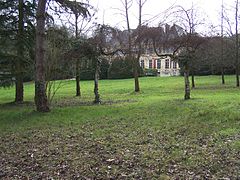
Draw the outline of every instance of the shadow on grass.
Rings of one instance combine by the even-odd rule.
[[[138,101],[132,99],[118,100],[104,100],[100,102],[102,103],[98,104],[94,103],[94,101],[79,101],[78,99],[72,98],[64,98],[57,101],[54,101],[52,105],[53,108],[59,107],[62,108],[67,107],[84,106],[88,106],[105,105],[111,105],[125,103],[133,103]]]
[[[81,100],[74,98],[61,98],[63,99],[56,100],[52,102],[51,108],[62,107],[60,108],[65,107],[82,106],[88,106],[105,105],[109,105],[125,103],[133,103],[138,101],[132,99],[114,100],[104,100],[99,104],[94,103],[94,101]],[[30,107],[35,108],[35,105],[33,101],[25,101],[21,103],[11,102],[0,104],[0,109],[5,108],[6,110],[12,108]]]
[[[19,107],[31,106],[35,106],[34,103],[35,102],[29,101],[25,101],[20,103],[15,102],[11,102],[0,104],[0,109],[1,107],[4,108]]]
[[[225,90],[230,89],[239,89],[235,86],[231,85],[206,85],[208,86],[204,85],[206,86],[199,85],[192,89],[193,90],[218,90],[227,89]]]

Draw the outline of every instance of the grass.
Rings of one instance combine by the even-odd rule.
[[[191,93],[192,100],[183,101],[184,86],[182,77],[167,77],[163,78],[153,77],[140,79],[141,93],[133,93],[133,79],[119,80],[100,80],[100,94],[104,105],[93,105],[89,102],[93,101],[93,81],[81,81],[82,93],[82,98],[75,98],[75,81],[65,81],[63,88],[57,92],[51,112],[44,114],[36,112],[33,103],[34,87],[32,83],[25,84],[25,99],[29,103],[18,106],[6,103],[13,101],[14,95],[14,88],[6,89],[0,89],[0,156],[0,178],[14,178],[18,179],[29,178],[35,178],[94,179],[177,179],[210,179],[225,178],[238,179],[240,174],[240,90],[234,86],[235,82],[234,76],[226,76],[226,85],[221,85],[220,76],[208,76],[204,77],[196,77],[196,87]]]

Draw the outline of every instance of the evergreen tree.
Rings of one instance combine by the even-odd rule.
[[[0,8],[1,12],[0,19],[0,65],[1,69],[0,74],[0,86],[4,86],[4,87],[12,85],[15,83],[16,90],[15,97],[15,102],[19,103],[23,102],[23,93],[24,91],[23,86],[23,82],[29,71],[33,69],[32,66],[33,58],[34,50],[33,52],[34,42],[34,26],[35,2],[26,1],[22,0],[15,0],[11,1],[0,1]]]

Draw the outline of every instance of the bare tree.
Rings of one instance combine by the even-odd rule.
[[[99,34],[97,32],[95,36],[95,37],[83,39],[80,40],[74,49],[70,49],[65,55],[71,59],[77,59],[75,58],[83,59],[83,58],[87,59],[87,63],[92,65],[94,68],[94,93],[95,97],[94,102],[96,104],[100,104],[101,102],[99,91],[99,82],[101,59],[101,54],[102,56],[100,45],[101,40],[100,42]]]
[[[176,13],[180,23],[184,28],[187,34],[191,36],[191,35],[195,33],[196,27],[197,26],[198,26],[200,22],[198,22],[196,10],[194,8],[192,4],[192,7],[188,9],[183,8],[185,7],[179,6],[177,8],[177,13]],[[193,59],[191,60],[193,61],[186,66],[190,66],[187,68],[190,68],[192,79],[192,88],[195,88],[195,84],[194,73]],[[193,54],[192,53],[191,58],[194,58]]]
[[[75,1],[66,1],[63,3],[60,2],[65,11],[68,13],[67,18],[67,23],[71,25],[71,27],[74,27],[74,33],[76,42],[83,34],[83,32],[88,32],[88,31],[91,27],[89,25],[92,19],[93,16],[94,18],[95,13],[92,13],[92,15],[88,9],[93,9],[93,8],[89,3],[87,0],[85,4],[85,2],[81,1],[73,0]],[[76,85],[76,96],[81,96],[80,79],[80,60],[77,56],[75,60],[75,65]],[[64,17],[66,18],[66,14]],[[62,14],[58,15],[61,16],[61,15]]]
[[[90,59],[94,67],[95,72],[94,73],[94,96],[95,94],[94,104],[101,104],[101,100],[99,92],[99,84],[100,72],[101,58],[102,54],[100,48],[100,40],[99,33],[97,33],[95,37],[87,39],[86,43],[83,47],[82,49],[85,49],[83,54],[89,59]]]
[[[139,92],[140,90],[139,82],[138,78],[138,74],[136,64],[137,66],[135,58],[133,54],[132,33],[130,25],[129,14],[129,10],[131,7],[133,3],[133,0],[125,0],[123,1],[122,1],[124,8],[126,21],[127,25],[128,37],[128,56],[130,60],[132,60],[134,76],[135,86],[135,92]],[[141,19],[139,19],[139,23],[141,23]],[[141,10],[138,11],[141,13]],[[140,5],[139,6],[140,8]]]
[[[90,14],[89,10],[86,14],[84,13],[82,13],[82,7],[83,6],[79,6],[79,3],[81,2],[78,2],[75,0],[73,5],[70,8],[74,16],[74,24],[73,22],[72,24],[70,19],[69,22],[74,28],[75,26],[75,38],[76,40],[81,37],[82,33],[84,30],[87,31],[86,28],[88,24],[91,20],[94,15],[90,15]],[[78,58],[76,58],[75,70],[76,76],[76,96],[81,96],[80,79],[80,59]],[[85,6],[90,7],[90,5],[89,4],[85,4]],[[82,1],[81,4],[83,4]],[[79,25],[80,23],[80,27]]]
[[[227,34],[230,36],[234,37],[235,47],[235,68],[236,82],[236,86],[238,87],[240,86],[239,77],[239,41],[238,28],[239,10],[239,2],[240,1],[236,0],[234,6],[234,18],[231,19],[229,15],[228,14],[226,9],[224,9],[223,18],[227,24]],[[233,31],[233,24],[235,24],[235,28]],[[232,8],[233,8],[232,6],[231,10],[232,12]]]
[[[183,49],[184,47],[185,55],[181,58],[185,58],[185,60],[182,59],[183,63],[184,70],[185,88],[185,99],[190,99],[189,75],[189,74],[191,70],[192,80],[192,88],[195,88],[194,71],[194,59],[196,58],[195,53],[197,49],[204,42],[204,38],[203,38],[199,35],[196,33],[196,29],[199,25],[203,24],[201,18],[199,18],[199,11],[198,13],[192,4],[192,8],[186,9],[185,8],[181,6],[177,6],[176,15],[179,20],[180,26],[184,27],[185,31],[185,35],[182,38],[182,42],[181,42]]]
[[[126,53],[128,57],[132,62],[133,68],[133,72],[135,88],[135,92],[139,92],[140,91],[139,78],[139,72],[138,74],[139,66],[139,60],[141,55],[142,49],[142,47],[141,42],[139,37],[141,33],[142,21],[142,11],[144,4],[148,1],[146,0],[138,0],[136,1],[138,5],[138,26],[135,32],[131,29],[129,15],[129,11],[133,4],[134,3],[133,0],[122,0],[122,5],[123,3],[124,10],[122,14],[126,19],[128,42],[128,48],[126,52]]]
[[[133,58],[133,69],[134,73],[135,87],[135,92],[139,92],[140,91],[139,78],[138,79],[139,75],[138,72],[139,66],[139,62],[142,52],[142,42],[140,40],[142,25],[142,9],[144,5],[147,1],[148,0],[137,0],[139,13],[138,16],[138,24],[137,31],[138,41],[136,41],[138,53],[137,51],[137,57],[135,58]]]
[[[165,28],[165,30],[160,27],[154,31],[151,32],[151,34],[155,34],[157,35],[152,35],[153,45],[155,52],[158,56],[169,56],[176,61],[177,61],[182,65],[184,74],[185,92],[184,99],[190,99],[190,85],[189,76],[195,60],[196,58],[195,54],[200,45],[204,42],[204,38],[199,35],[196,31],[196,27],[202,22],[198,18],[197,14],[193,6],[189,9],[185,9],[185,8],[181,6],[177,6],[172,10],[175,18],[179,21],[175,22],[181,25],[175,25],[171,28]],[[170,48],[174,51],[169,54],[162,54],[160,50],[163,48]],[[192,87],[195,87],[194,75],[192,72]]]

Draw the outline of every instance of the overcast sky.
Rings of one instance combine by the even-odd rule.
[[[143,16],[144,14],[143,20],[146,20],[164,11],[174,4],[183,6],[185,9],[190,8],[193,4],[195,8],[197,8],[201,16],[200,18],[204,19],[205,23],[208,25],[211,23],[216,26],[216,25],[220,24],[220,17],[222,0],[148,0],[144,6],[143,11]],[[121,0],[90,0],[90,2],[94,7],[98,7],[99,11],[98,12],[98,22],[103,24],[103,18],[105,24],[107,24],[121,28],[126,28],[124,20],[124,17],[119,14],[120,13],[119,9],[123,8]],[[130,20],[131,28],[136,28],[137,24],[137,20],[138,10],[135,4],[134,6],[131,9],[130,15]],[[224,5],[234,5],[234,0],[224,0]],[[159,18],[159,20],[150,25],[157,25],[158,21],[162,21]],[[133,0],[136,5],[136,0]]]

